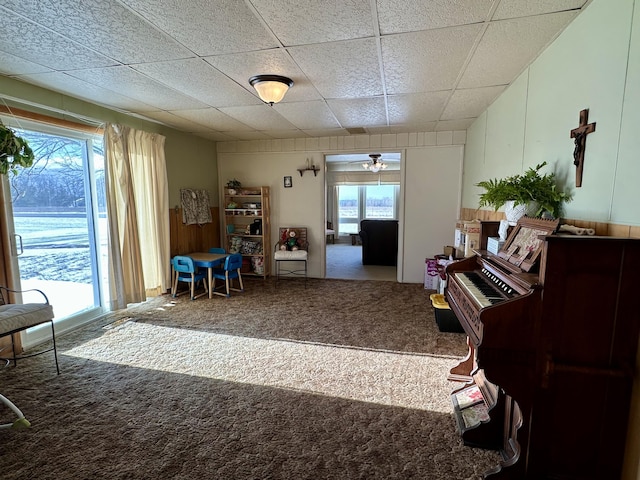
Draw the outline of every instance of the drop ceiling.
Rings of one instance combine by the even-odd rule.
[[[590,0],[82,0],[0,0],[0,74],[218,141],[453,130],[463,130],[573,21]],[[279,74],[295,81],[282,102],[272,107],[262,103],[247,80],[255,74]]]

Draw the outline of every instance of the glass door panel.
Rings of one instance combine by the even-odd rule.
[[[339,228],[339,233],[344,234],[359,233],[359,186],[338,186],[338,206]]]
[[[36,160],[31,168],[22,170],[16,175],[9,176],[13,216],[13,229],[21,289],[37,288],[46,293],[58,320],[101,307],[101,290],[102,278],[106,240],[106,209],[104,201],[104,175],[101,137],[76,138],[59,133],[46,133],[16,128],[19,135],[27,139],[35,154]],[[31,301],[27,294],[22,301]]]

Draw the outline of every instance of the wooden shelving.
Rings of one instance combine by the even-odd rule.
[[[314,176],[317,176],[317,173],[320,169],[316,166],[310,166],[312,167],[299,168],[298,171],[299,172],[301,177],[303,176],[304,172],[308,171],[312,171],[314,172]]]
[[[258,276],[265,278],[270,274],[270,206],[269,187],[245,187],[234,189],[225,189],[223,203],[224,209],[223,224],[224,248],[231,253],[242,253],[244,260],[242,274]]]

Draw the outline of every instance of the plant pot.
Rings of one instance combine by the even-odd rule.
[[[534,216],[538,209],[538,206],[536,202],[530,202],[527,204],[521,204],[514,206],[514,201],[507,201],[504,206],[505,215],[508,222],[512,226],[516,225],[518,220],[525,215]]]

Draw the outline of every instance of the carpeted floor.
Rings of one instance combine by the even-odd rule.
[[[455,385],[445,379],[447,372],[465,352],[464,335],[437,331],[427,295],[422,286],[388,282],[309,279],[306,290],[302,280],[285,280],[275,287],[273,281],[250,278],[246,282],[246,291],[231,298],[197,299],[162,297],[111,315],[99,322],[59,338],[61,374],[57,377],[51,353],[36,357],[0,371],[0,392],[16,403],[32,424],[31,429],[0,429],[0,478],[7,479],[428,479],[475,479],[499,461],[498,453],[464,447],[456,431],[448,394]],[[0,406],[0,423],[14,420],[11,411]]]

